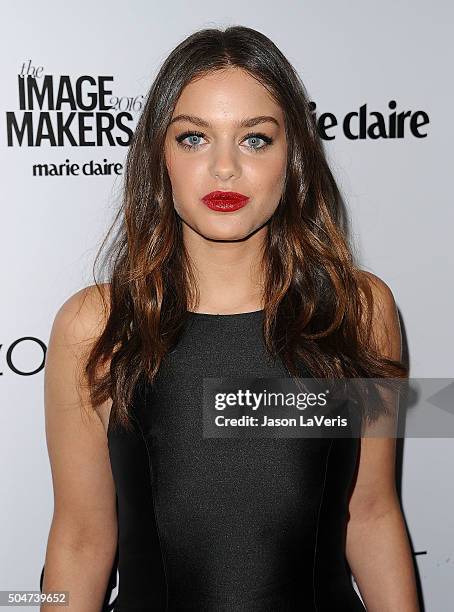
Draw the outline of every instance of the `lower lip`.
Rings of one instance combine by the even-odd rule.
[[[212,199],[210,200],[202,200],[205,205],[212,210],[223,212],[232,212],[237,210],[245,206],[250,199],[232,200],[234,199]]]

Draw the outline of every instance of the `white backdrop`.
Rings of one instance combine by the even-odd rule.
[[[452,39],[453,5],[446,0],[435,2],[381,0],[380,4],[354,0],[347,3],[285,0],[274,2],[231,0],[223,10],[206,1],[160,3],[140,1],[58,2],[25,0],[20,3],[4,3],[0,61],[2,81],[0,140],[2,176],[2,215],[1,258],[3,262],[0,340],[0,446],[2,502],[0,506],[0,590],[38,590],[53,506],[52,485],[45,440],[43,401],[43,347],[47,344],[53,318],[60,305],[74,292],[90,283],[93,258],[117,206],[121,175],[33,176],[34,164],[50,164],[121,163],[125,160],[127,132],[136,124],[141,96],[145,95],[160,63],[178,42],[198,28],[238,24],[250,26],[267,34],[298,69],[319,115],[332,112],[338,124],[327,130],[326,150],[352,216],[363,266],[383,278],[392,289],[399,308],[413,377],[452,377],[453,318],[452,253],[453,208],[451,166],[453,80],[448,41]],[[407,439],[403,445],[402,500],[416,558],[427,612],[444,612],[450,608],[454,570],[454,493],[451,485],[454,450],[451,439]],[[58,114],[45,100],[41,111],[22,107],[18,74],[31,74],[34,69],[39,79],[52,74],[55,92],[62,76],[67,74],[74,89],[79,76],[106,77],[104,87],[121,102],[119,111],[88,110],[85,119],[78,107],[70,129],[75,140],[59,146],[57,130]],[[410,111],[402,137],[349,139],[341,127],[344,116],[367,104],[367,113],[380,112],[387,123],[392,99],[398,112]],[[95,139],[95,114],[113,117],[113,143],[84,144]],[[22,141],[13,128],[25,125]],[[49,126],[55,130],[55,143],[48,138]],[[68,105],[62,106],[64,120],[70,115]],[[410,130],[410,117],[420,125]]]

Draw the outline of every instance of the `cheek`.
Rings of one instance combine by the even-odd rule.
[[[203,187],[206,182],[205,176],[201,170],[200,163],[193,163],[186,158],[183,159],[175,154],[171,159],[170,164],[166,164],[172,188],[173,204],[176,211],[181,217],[186,218],[194,210],[194,196],[200,193],[204,194]]]
[[[179,163],[177,158],[174,156],[170,156],[167,160],[167,169],[169,176],[173,192],[175,197],[179,197],[181,186],[185,184],[185,178],[186,169],[184,164]]]
[[[270,169],[268,176],[269,177],[270,187],[275,190],[281,190],[283,186],[285,181],[286,169],[286,165],[279,164]]]
[[[191,186],[193,187],[196,182],[196,180],[200,173],[200,163],[196,163],[186,156],[181,156],[173,154],[168,160],[167,167],[169,175],[174,191],[179,191],[185,187]]]
[[[285,178],[287,161],[286,153],[286,149],[279,149],[273,157],[269,161],[268,171],[270,179],[277,183],[281,183],[283,175]]]
[[[286,158],[280,157],[269,171],[270,189],[272,189],[276,196],[280,197],[285,185],[286,173],[287,169],[286,162]]]
[[[257,160],[257,162],[249,164],[246,174],[248,175],[250,184],[252,185],[263,194],[275,195],[282,190],[285,183],[286,169],[286,159],[281,155],[277,155],[263,160]]]

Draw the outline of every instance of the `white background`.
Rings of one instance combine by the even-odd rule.
[[[116,95],[134,96],[146,93],[159,64],[180,41],[198,28],[239,24],[259,29],[273,40],[298,70],[318,113],[333,112],[338,119],[364,105],[387,116],[389,100],[396,100],[398,111],[424,110],[430,117],[426,138],[417,139],[407,130],[403,140],[347,140],[338,125],[335,139],[326,143],[325,148],[353,219],[363,267],[377,274],[391,287],[398,305],[410,359],[411,377],[452,377],[453,315],[453,289],[452,104],[453,100],[452,55],[448,41],[452,39],[453,5],[446,0],[433,3],[414,1],[351,2],[229,1],[223,9],[209,2],[86,2],[68,3],[25,0],[20,3],[4,3],[0,61],[2,85],[0,133],[2,180],[2,230],[1,237],[2,281],[0,353],[0,488],[3,494],[0,509],[0,590],[38,589],[53,506],[52,485],[44,432],[43,371],[31,376],[19,376],[7,366],[6,351],[16,339],[32,335],[47,344],[53,317],[62,303],[78,289],[92,283],[91,268],[95,254],[117,204],[120,180],[109,177],[32,177],[31,168],[33,163],[95,160],[124,161],[126,147],[10,147],[6,146],[6,111],[16,111],[19,117],[17,74],[25,60],[44,67],[44,73],[59,75],[114,75],[113,88]],[[416,556],[427,612],[448,611],[454,576],[454,495],[452,487],[453,444],[451,439],[406,439],[402,467],[402,503],[415,552],[426,552]],[[22,343],[13,355],[16,365],[31,371],[43,358],[37,344]]]

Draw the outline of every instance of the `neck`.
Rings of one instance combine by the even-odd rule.
[[[263,227],[246,239],[229,241],[209,240],[185,226],[183,234],[184,243],[192,265],[200,296],[200,301],[196,308],[189,309],[205,312],[243,312],[257,310],[263,308],[263,272],[261,268],[261,261],[263,242],[267,228]]]

